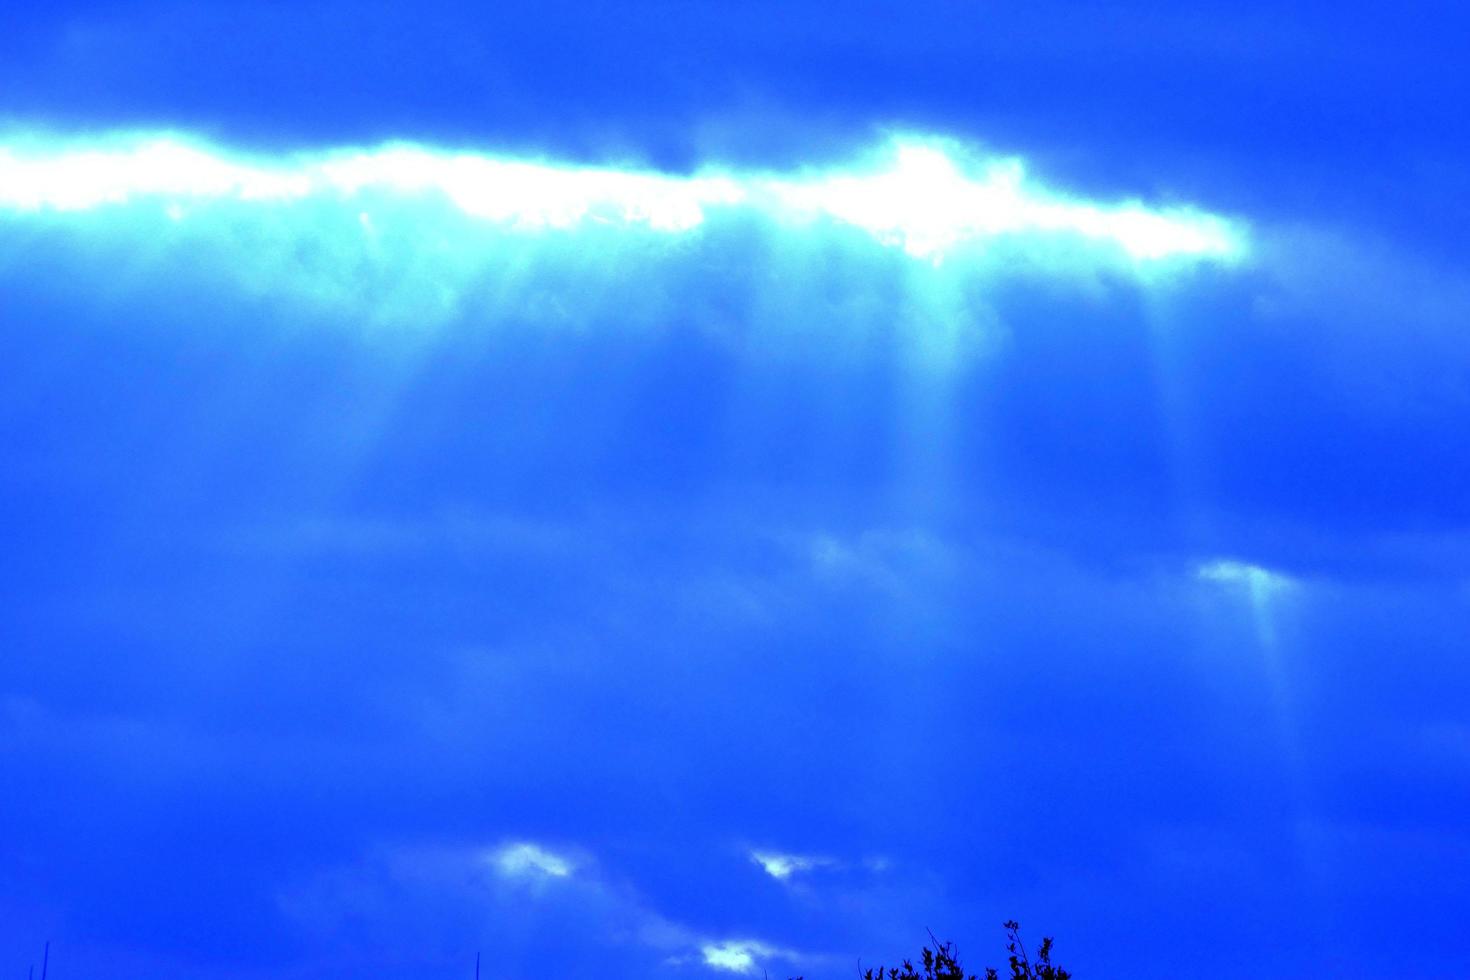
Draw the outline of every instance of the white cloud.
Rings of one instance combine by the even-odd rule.
[[[16,138],[0,143],[0,208],[14,212],[75,212],[150,200],[176,224],[193,217],[190,205],[224,201],[261,207],[311,201],[347,203],[357,235],[376,235],[372,201],[437,198],[470,219],[528,231],[596,225],[633,226],[664,233],[688,232],[720,208],[752,210],[781,221],[827,220],[853,227],[917,259],[939,260],[957,248],[1010,236],[1057,236],[1104,245],[1142,263],[1171,258],[1231,260],[1244,249],[1242,233],[1221,217],[1188,208],[1152,209],[1137,201],[1106,203],[1070,197],[1029,180],[1019,159],[973,159],[956,144],[931,138],[896,138],[872,165],[786,174],[708,169],[691,175],[545,162],[445,150],[402,142],[371,148],[269,156],[240,154],[174,135],[109,134],[65,142]]]
[[[1138,202],[1110,205],[1070,199],[1028,182],[1020,159],[1008,158],[988,160],[975,172],[964,169],[953,148],[932,140],[900,140],[894,144],[890,165],[870,173],[839,173],[810,179],[772,181],[769,187],[779,201],[796,212],[850,223],[917,258],[939,258],[961,243],[1017,234],[1063,234],[1112,243],[1137,260],[1151,260],[1183,255],[1229,258],[1242,246],[1225,220],[1188,209],[1150,210]]]
[[[796,958],[794,953],[776,948],[755,939],[704,943],[700,949],[704,964],[721,971],[750,974],[759,970],[759,960],[778,958],[790,960]]]
[[[515,878],[567,878],[573,873],[575,866],[571,860],[530,842],[517,842],[504,845],[491,853],[489,859],[494,868],[503,876]]]
[[[636,894],[605,879],[594,872],[574,879],[571,889],[580,904],[621,921],[620,931],[624,936],[633,935],[650,947],[683,949],[668,959],[672,964],[694,961],[696,949],[699,962],[716,970],[740,973],[756,973],[762,960],[782,959],[790,962],[801,958],[801,954],[754,939],[718,940],[705,937],[647,908]],[[518,880],[545,881],[549,879],[571,879],[578,866],[572,859],[533,842],[519,841],[501,845],[487,856],[498,875]]]
[[[750,856],[753,862],[761,866],[766,873],[779,880],[786,881],[794,874],[834,864],[830,858],[815,857],[767,851],[753,851]]]

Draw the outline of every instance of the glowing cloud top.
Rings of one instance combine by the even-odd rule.
[[[0,141],[0,213],[76,212],[155,200],[172,219],[181,220],[195,207],[223,201],[263,206],[314,200],[361,206],[380,194],[402,199],[439,198],[469,218],[527,232],[597,224],[634,227],[670,234],[689,232],[719,209],[749,210],[787,223],[830,222],[860,229],[877,241],[919,259],[939,261],[957,248],[1012,235],[1066,236],[1112,246],[1137,262],[1176,258],[1229,261],[1243,254],[1243,236],[1228,220],[1189,208],[1151,209],[1136,201],[1104,205],[1051,192],[1027,179],[1019,160],[995,158],[973,166],[955,146],[932,140],[895,140],[875,166],[783,174],[706,170],[687,175],[530,161],[396,143],[365,150],[333,150],[268,157],[234,153],[169,135],[113,135],[90,141]]]

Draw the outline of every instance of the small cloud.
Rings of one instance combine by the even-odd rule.
[[[760,865],[767,874],[781,881],[787,880],[794,874],[833,864],[832,860],[827,858],[763,851],[753,851],[750,856],[752,861]]]
[[[1197,577],[1202,580],[1226,584],[1244,585],[1257,592],[1270,593],[1288,587],[1292,580],[1287,576],[1255,564],[1232,559],[1221,559],[1201,565],[1197,571]]]
[[[544,877],[563,878],[570,877],[575,865],[568,859],[531,842],[519,842],[506,845],[492,853],[489,860],[502,876],[517,878]]]
[[[757,968],[757,959],[790,955],[758,941],[744,940],[715,943],[707,943],[701,946],[701,952],[705,965],[720,970],[738,973],[754,973]]]

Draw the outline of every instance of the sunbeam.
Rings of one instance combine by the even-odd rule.
[[[1049,936],[1077,977],[1215,980],[1261,975],[1418,980],[1470,973],[1470,657],[1470,343],[1460,13],[1327,4],[642,2],[133,0],[8,5],[0,49],[0,786],[0,970],[61,977],[332,980],[558,976],[658,980],[852,976],[939,942],[965,951],[966,977],[1002,963]]]

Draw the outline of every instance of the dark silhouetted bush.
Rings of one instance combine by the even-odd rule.
[[[979,980],[974,974],[967,975],[960,963],[953,943],[936,941],[934,949],[923,948],[920,969],[907,959],[900,967],[866,969],[862,975],[862,980]],[[1020,937],[1018,922],[1010,921],[1004,924],[1007,940],[1009,980],[1069,980],[1072,974],[1051,963],[1053,938],[1044,937],[1036,951],[1035,961],[1031,960]],[[997,970],[990,968],[985,970],[985,980],[1001,980]]]

